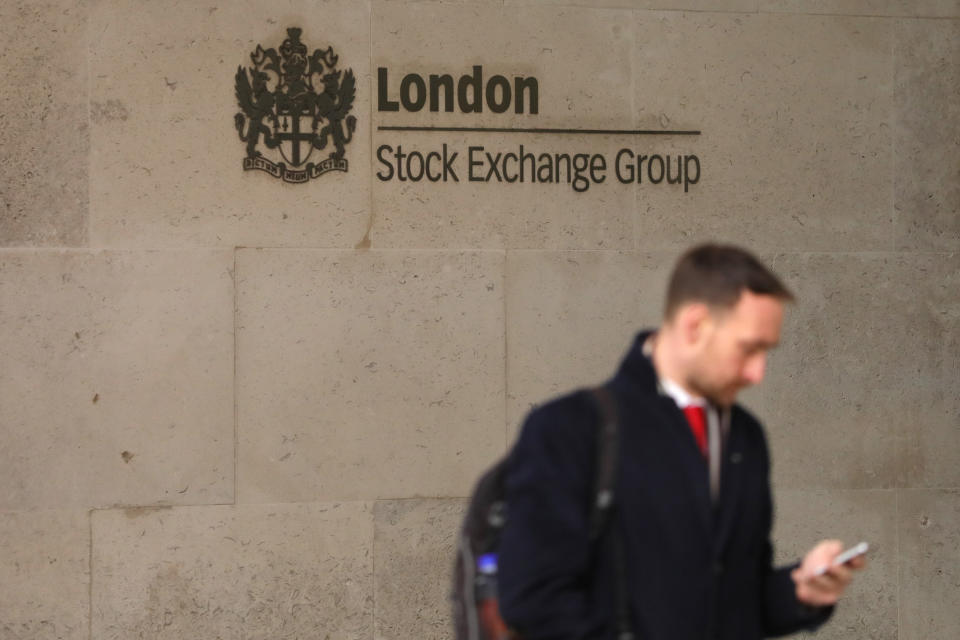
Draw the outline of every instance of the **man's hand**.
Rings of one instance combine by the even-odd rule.
[[[806,554],[800,566],[792,571],[791,576],[796,586],[796,595],[801,602],[813,606],[829,606],[837,602],[852,579],[854,570],[861,569],[866,566],[865,557],[861,555],[844,565],[833,566],[833,561],[843,550],[843,544],[837,540],[824,540]],[[827,570],[821,575],[815,574],[823,568]]]

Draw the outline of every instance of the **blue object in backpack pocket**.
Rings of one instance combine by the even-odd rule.
[[[489,575],[496,574],[498,566],[497,561],[497,553],[487,553],[478,557],[476,562],[478,573]]]

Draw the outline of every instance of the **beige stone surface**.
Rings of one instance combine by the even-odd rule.
[[[659,325],[667,279],[677,256],[662,253],[646,254],[631,252],[573,252],[515,251],[507,254],[507,355],[508,425],[514,434],[528,409],[550,398],[577,388],[601,383],[614,373],[638,330]]]
[[[96,511],[93,515],[93,637],[103,640],[137,638],[171,639],[192,638],[256,639],[333,638],[371,638],[373,625],[373,517],[369,503],[261,505]]]
[[[891,248],[892,198],[889,182],[892,169],[890,119],[892,107],[892,22],[880,19],[761,14],[757,15],[635,12],[635,107],[641,128],[701,129],[702,135],[695,139],[645,137],[632,142],[640,155],[697,155],[701,164],[701,181],[681,197],[646,181],[637,188],[637,248],[661,250],[708,238],[731,239],[757,250],[870,250]]]
[[[238,485],[240,502],[259,502],[450,496],[466,496],[477,474],[504,451],[504,388],[503,253],[247,250],[238,253]]]
[[[896,492],[891,490],[839,490],[817,491],[786,490],[777,492],[774,540],[777,565],[798,562],[816,544],[823,539],[839,539],[848,547],[866,540],[870,546],[867,569],[856,574],[830,621],[814,635],[806,634],[800,637],[814,637],[828,640],[854,638],[898,640],[898,550]]]
[[[899,490],[900,580],[900,640],[926,640],[930,638],[951,638],[960,636],[960,618],[956,615],[960,606],[960,552],[960,491],[954,490]]]
[[[363,238],[369,216],[369,3],[364,1],[267,3],[248,1],[216,4],[179,3],[174,10],[167,3],[143,3],[124,0],[101,0],[92,14],[91,75],[91,103],[100,116],[94,118],[91,136],[91,240],[95,245],[131,247],[204,246],[302,246],[351,248]],[[309,52],[333,46],[341,72],[352,68],[358,88],[351,112],[359,123],[347,148],[348,172],[332,172],[303,184],[287,184],[263,172],[241,170],[246,150],[233,122],[240,110],[235,93],[235,76],[240,66],[248,67],[257,45],[279,49],[290,26],[303,29],[301,40]]]
[[[506,248],[629,249],[632,245],[633,186],[615,184],[608,163],[620,144],[615,136],[493,132],[377,131],[374,136],[372,246],[386,248],[502,249]],[[430,74],[450,74],[454,82],[480,64],[484,84],[495,75],[538,79],[539,113],[530,113],[530,104],[524,101],[524,113],[493,113],[485,102],[482,113],[461,113],[454,100],[454,111],[429,112],[429,103],[422,111],[373,111],[375,127],[412,126],[589,129],[629,129],[633,128],[630,13],[625,11],[595,11],[572,7],[462,5],[385,3],[374,5],[372,24],[374,74],[379,67],[387,69],[387,97],[398,101],[404,76],[413,72],[428,80]],[[506,161],[507,154],[520,155],[521,144],[525,154],[540,156],[604,154],[607,165],[605,182],[588,184],[577,179],[577,193],[565,165],[553,181],[531,183],[531,161],[526,162],[524,181],[506,182],[518,176],[517,160]],[[448,173],[446,181],[401,181],[396,168],[398,148],[405,154],[442,152],[445,144],[457,181]],[[486,153],[509,164],[501,180],[490,172]],[[475,147],[473,175],[471,182],[470,147]],[[413,174],[419,175],[419,160],[412,160]]]
[[[0,374],[0,487],[0,510],[160,503],[213,503],[233,500],[233,259],[230,251],[125,252],[121,251],[0,250],[0,352],[4,353]]]
[[[834,14],[880,16],[931,17],[960,17],[960,2],[955,0],[759,0],[759,11],[819,14]]]
[[[7,640],[87,640],[89,631],[89,568],[90,530],[88,513],[84,511],[38,511],[0,512],[0,638]]]
[[[480,113],[461,113],[455,99],[453,112],[445,112],[442,101],[438,112],[431,113],[427,104],[421,111],[380,111],[374,100],[376,125],[416,125],[556,127],[619,127],[632,120],[630,83],[632,40],[629,11],[593,11],[580,7],[458,5],[454,4],[386,2],[374,4],[372,15],[374,85],[379,67],[388,68],[388,98],[398,98],[402,79],[407,73],[452,75],[455,85],[460,75],[472,73],[472,65],[482,65],[484,85],[496,73],[511,80],[517,76],[537,78],[539,86],[539,112],[533,115],[527,107],[520,115],[511,107],[504,113],[494,113],[485,100]],[[375,143],[384,135],[377,133]]]
[[[773,356],[764,390],[771,444],[776,457],[773,472],[778,484],[785,488],[955,487],[960,483],[955,448],[943,445],[955,440],[960,401],[956,392],[960,371],[960,312],[955,301],[960,280],[960,257],[954,254],[789,254],[778,257],[774,267],[794,286],[800,300],[788,314],[780,349]]]
[[[897,248],[908,250],[957,250],[960,246],[960,20],[908,20],[897,22],[895,49],[895,121],[894,184]]]
[[[583,251],[514,251],[507,254],[507,298],[508,384],[511,408],[510,423],[516,422],[529,408],[551,396],[605,380],[614,370],[638,329],[657,325],[662,311],[666,281],[675,256],[668,254],[642,254],[633,252]]]
[[[595,9],[612,8],[659,10],[697,11],[736,12],[757,12],[759,0],[504,0],[504,5],[519,4],[524,4],[554,6],[581,6]]]
[[[376,616],[375,638],[382,640],[413,638],[425,640],[446,640],[452,637],[451,607],[450,603],[451,575],[458,533],[467,505],[463,499],[378,501],[374,506],[374,549]]]
[[[527,411],[551,398],[578,388],[602,383],[615,373],[638,331],[660,326],[669,276],[679,255],[671,252],[578,252],[512,251],[507,254],[507,356],[508,424],[511,442]],[[764,416],[761,387],[742,391],[738,401]],[[772,256],[759,255],[769,265]]]
[[[87,112],[87,84],[86,45],[87,11],[83,3],[66,0],[48,2],[0,2],[0,66],[4,71],[4,89],[0,94],[0,146],[3,156],[0,166],[0,246],[78,246],[86,243],[88,202],[87,185],[87,160],[90,146]]]
[[[376,2],[383,3],[401,4],[405,3],[410,4],[414,3],[453,4],[479,4],[502,5],[505,0],[375,0]]]

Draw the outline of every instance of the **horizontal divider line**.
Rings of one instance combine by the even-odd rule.
[[[473,132],[496,133],[530,133],[563,134],[616,135],[700,135],[702,131],[696,130],[619,130],[597,129],[569,129],[547,128],[505,128],[483,127],[450,127],[428,126],[377,126],[378,131],[405,131],[428,132]]]

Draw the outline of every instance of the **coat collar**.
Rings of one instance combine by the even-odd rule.
[[[713,507],[709,493],[709,474],[699,454],[682,412],[678,409],[673,399],[663,393],[650,356],[643,347],[656,330],[648,329],[638,333],[612,381],[615,391],[624,394],[627,406],[633,405],[632,399],[639,400],[644,404],[651,403],[668,418],[662,427],[672,431],[672,439],[681,450],[682,474],[685,483],[696,496],[703,523],[708,530],[715,531],[714,541],[721,549],[731,532],[740,494],[743,469],[743,435],[738,427],[740,409],[736,406],[722,412],[728,415],[721,419],[729,425],[721,455],[721,483],[718,503]]]

